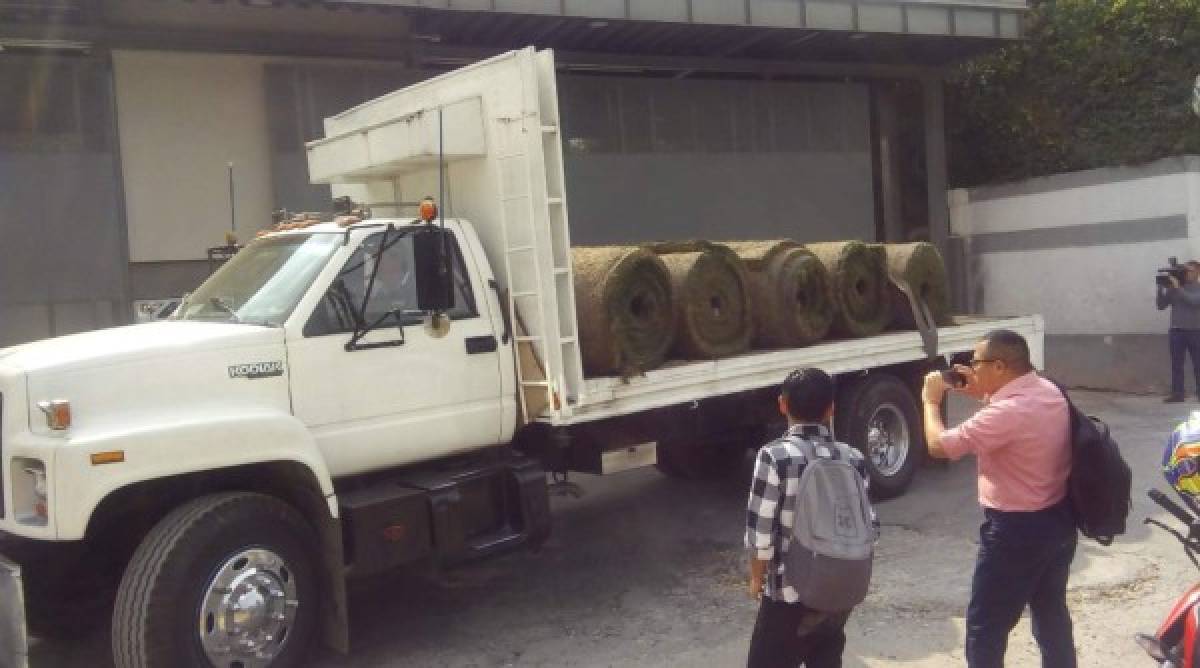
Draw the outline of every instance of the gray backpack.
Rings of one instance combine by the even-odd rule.
[[[801,603],[815,610],[830,612],[848,611],[865,599],[872,571],[873,552],[876,535],[865,481],[851,461],[854,456],[847,445],[829,441],[817,445],[799,438],[790,438],[791,442],[800,448],[807,461],[798,484],[789,548],[783,556],[786,582],[798,592]]]

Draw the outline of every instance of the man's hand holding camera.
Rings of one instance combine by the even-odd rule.
[[[947,382],[941,371],[929,372],[925,377],[922,392],[922,401],[926,404],[940,405],[950,387]]]
[[[958,364],[948,370],[931,372],[925,376],[922,392],[922,402],[929,404],[940,405],[944,399],[947,392],[953,390],[979,400],[985,398],[985,393],[978,385],[976,373],[972,367],[966,365]]]

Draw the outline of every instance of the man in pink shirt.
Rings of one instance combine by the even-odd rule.
[[[1057,387],[1037,374],[1031,363],[1027,342],[1018,333],[998,329],[987,334],[975,347],[971,365],[954,367],[966,378],[965,386],[952,388],[986,403],[975,415],[957,427],[947,430],[942,417],[942,404],[948,387],[938,371],[926,375],[923,391],[925,436],[932,457],[958,459],[970,453],[977,457],[979,501],[985,511],[966,622],[966,657],[969,668],[1002,668],[1008,636],[1028,604],[1031,610],[1034,636],[1040,648],[1043,668],[1076,668],[1071,619],[1066,601],[1067,581],[1076,546],[1076,529],[1066,489],[1071,462],[1068,404]]]

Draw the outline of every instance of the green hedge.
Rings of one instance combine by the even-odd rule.
[[[955,186],[973,186],[1096,167],[1140,163],[1180,153],[1200,153],[1200,121],[1191,110],[1193,83],[1200,72],[1200,0],[1064,0],[1035,2],[1027,26],[1029,39],[965,64],[955,72],[947,88],[950,177]]]

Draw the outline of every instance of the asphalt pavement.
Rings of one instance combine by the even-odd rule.
[[[396,575],[353,584],[351,592],[352,652],[347,657],[317,650],[310,665],[321,668],[361,667],[640,666],[742,666],[757,606],[746,594],[742,536],[750,461],[722,482],[691,482],[666,479],[650,468],[607,477],[573,476],[583,494],[554,494],[554,535],[538,552],[520,551],[438,577]],[[877,506],[883,526],[870,598],[855,612],[848,627],[847,667],[920,666],[935,668],[962,665],[962,624],[981,513],[975,500],[973,461],[922,467],[909,494]],[[1158,398],[1081,391],[1075,395],[1083,407],[1107,420],[1135,471],[1135,504],[1129,533],[1111,548],[1083,541],[1074,565],[1070,593],[1082,666],[1137,666],[1146,660],[1130,639],[1135,630],[1152,630],[1170,602],[1197,575],[1173,539],[1140,524],[1141,517],[1163,514],[1144,497],[1143,489],[1160,483],[1158,461],[1167,433],[1194,405],[1164,405]],[[98,633],[71,642],[41,643],[35,649],[33,665],[77,668],[109,665],[106,633]],[[1026,623],[1021,622],[1010,645],[1009,666],[1040,666]],[[960,403],[952,414],[963,416],[970,407]]]

